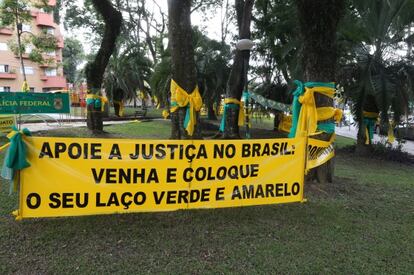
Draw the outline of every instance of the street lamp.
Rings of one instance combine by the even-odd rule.
[[[247,50],[251,50],[253,48],[254,44],[254,42],[252,40],[248,39],[243,39],[239,40],[236,44],[236,47],[237,49],[242,51]]]
[[[246,53],[245,54],[243,54],[244,67],[243,65],[244,77],[245,82],[244,85],[245,98],[245,102],[246,114],[245,118],[246,130],[246,138],[250,138],[249,120],[248,107],[249,102],[248,95],[248,65],[249,51],[253,48],[254,44],[254,42],[249,39],[240,39],[236,44],[236,48],[241,51]]]

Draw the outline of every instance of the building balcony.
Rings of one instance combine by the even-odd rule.
[[[66,83],[66,78],[62,76],[41,76],[41,80],[45,82],[44,83],[42,86],[44,88],[57,88],[62,89],[66,88],[67,82]]]
[[[45,26],[55,28],[55,24],[54,24],[52,15],[51,14],[39,12],[37,15],[36,20],[36,24],[39,26]]]
[[[0,73],[0,79],[15,79],[17,78],[17,74],[16,73],[12,73],[8,72],[10,73]]]
[[[13,30],[9,28],[0,28],[0,34],[7,35],[11,35],[13,34]]]
[[[29,53],[22,53],[22,58],[25,59],[29,59],[30,58]],[[21,57],[19,55],[15,55],[15,58],[19,59]]]

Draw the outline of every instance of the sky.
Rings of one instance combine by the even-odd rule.
[[[205,32],[209,38],[219,40],[221,39],[221,12],[219,8],[218,10],[209,13],[211,14],[207,19],[205,15],[197,11],[191,14],[191,19],[192,25],[197,26]],[[62,22],[60,27],[63,34],[66,37],[70,36],[75,37],[82,42],[84,49],[86,53],[90,53],[91,51],[90,43],[88,43],[88,36],[86,32],[81,30],[69,31],[64,30]],[[152,0],[160,6],[165,14],[168,14],[168,9],[167,0]],[[147,0],[147,5],[149,10],[157,13],[158,9],[151,0]],[[79,5],[83,3],[83,0],[76,0],[77,4]]]

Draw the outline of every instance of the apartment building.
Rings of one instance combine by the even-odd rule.
[[[43,10],[34,7],[30,9],[32,18],[31,22],[22,24],[23,36],[37,35],[44,32],[54,35],[58,39],[57,48],[53,51],[46,53],[46,58],[52,58],[56,61],[51,64],[40,64],[30,61],[28,56],[32,48],[30,44],[26,48],[26,53],[23,54],[23,58],[27,81],[31,92],[44,92],[54,90],[59,90],[66,89],[66,79],[63,75],[62,58],[62,51],[64,42],[59,26],[54,21],[52,13],[47,13]],[[16,91],[20,91],[23,83],[23,76],[19,56],[15,55],[9,48],[8,43],[9,40],[17,41],[16,29],[2,28],[0,30],[0,92]],[[49,6],[56,6],[56,0],[49,0]]]

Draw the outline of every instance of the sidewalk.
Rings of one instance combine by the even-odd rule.
[[[335,132],[336,130],[336,134],[342,136],[354,139],[356,140],[357,138],[357,128],[353,126],[344,126],[342,127],[336,127]],[[405,142],[403,145],[402,150],[412,155],[414,155],[414,143],[413,141],[405,140]],[[374,134],[374,142],[381,142],[379,141],[385,142],[387,138],[387,137]],[[394,147],[398,145],[398,141],[395,141],[392,145]]]

